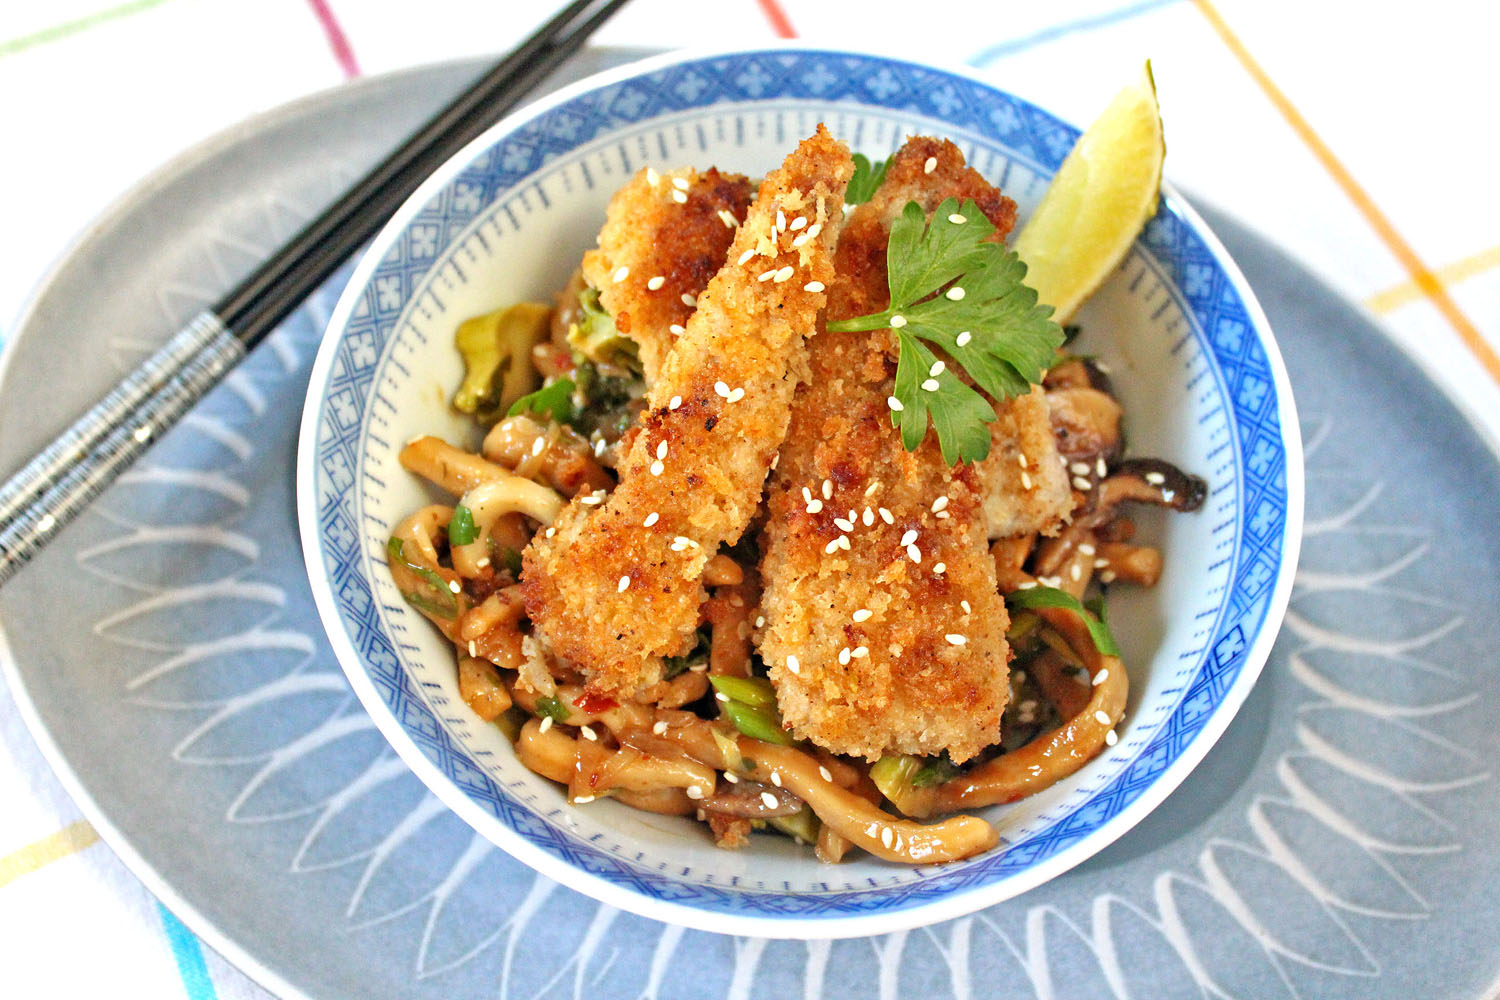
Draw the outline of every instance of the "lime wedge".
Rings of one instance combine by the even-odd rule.
[[[1165,150],[1162,126],[1149,61],[1139,80],[1126,87],[1078,140],[1053,179],[1037,209],[1012,245],[1029,269],[1024,282],[1037,291],[1040,302],[1054,306],[1054,320],[1064,323],[1120,262],[1140,230],[1156,210]]]

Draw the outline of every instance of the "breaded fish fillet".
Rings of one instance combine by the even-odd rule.
[[[1015,397],[995,405],[997,420],[991,424],[991,452],[975,466],[982,484],[983,504],[989,539],[1039,533],[1055,535],[1072,510],[1072,497],[1068,474],[1059,459],[1045,392],[1038,386],[1026,395]]]
[[[932,433],[914,453],[904,448],[887,409],[897,364],[890,331],[819,334],[809,347],[811,378],[796,394],[790,430],[768,491],[769,519],[763,532],[764,625],[756,638],[776,686],[782,716],[793,732],[833,751],[873,759],[891,751],[927,755],[946,751],[963,762],[999,740],[1001,717],[1008,699],[1008,617],[987,549],[983,475],[975,465],[947,466]],[[881,311],[888,302],[886,254],[890,225],[912,199],[930,213],[945,198],[973,199],[1004,236],[1014,222],[1014,205],[965,164],[959,150],[949,142],[914,137],[897,154],[873,200],[852,210],[838,248],[827,318],[832,320]]]
[[[750,180],[740,175],[686,168],[661,173],[647,167],[612,196],[596,249],[585,254],[582,263],[583,278],[600,292],[600,303],[610,312],[620,333],[636,342],[648,386],[656,381],[663,361],[693,312],[693,301],[721,266],[755,192]]]
[[[528,615],[552,652],[585,672],[592,692],[621,697],[660,679],[662,657],[688,652],[699,624],[703,568],[722,543],[734,543],[745,530],[760,503],[766,473],[787,431],[793,392],[807,372],[805,337],[813,332],[833,277],[833,245],[842,222],[842,195],[853,169],[848,150],[821,127],[765,179],[720,271],[711,280],[651,388],[616,489],[602,504],[590,507],[576,501],[525,552],[523,583]]]

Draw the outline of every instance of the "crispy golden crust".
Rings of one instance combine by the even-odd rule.
[[[782,716],[795,733],[833,751],[874,759],[889,751],[931,755],[946,750],[959,762],[998,741],[1008,690],[1007,616],[986,544],[981,479],[974,465],[946,466],[933,434],[914,453],[904,450],[885,403],[892,390],[896,361],[888,331],[865,333],[819,333],[810,346],[811,380],[797,391],[789,433],[768,492],[769,519],[763,534],[764,625],[756,638],[777,689]],[[838,248],[828,316],[835,319],[883,310],[887,301],[885,254],[889,224],[910,199],[930,211],[946,197],[973,198],[1005,234],[1014,220],[1014,206],[971,170],[951,143],[916,137],[899,152],[874,200],[853,210]],[[903,541],[914,533],[914,554]]]
[[[722,543],[739,539],[760,502],[766,472],[787,430],[792,392],[807,372],[805,338],[828,297],[814,282],[833,282],[832,246],[842,219],[842,194],[853,168],[847,150],[820,126],[764,183],[719,272],[709,284],[650,391],[616,491],[599,507],[571,504],[555,522],[553,538],[539,536],[526,551],[523,578],[528,614],[555,654],[583,669],[594,692],[625,695],[660,679],[662,657],[687,652],[699,623],[703,568]],[[797,218],[808,220],[805,229],[792,229]],[[752,259],[738,262],[747,250],[757,250]]]
[[[983,503],[988,538],[1001,538],[1033,533],[1056,534],[1068,517],[1073,503],[1067,472],[1060,461],[1050,420],[1046,393],[1038,385],[1030,393],[996,405],[997,420],[991,426],[991,454],[975,465],[982,484]]]
[[[653,383],[677,336],[672,327],[684,327],[693,311],[691,299],[702,291],[721,266],[755,192],[749,180],[741,175],[685,168],[660,174],[643,169],[611,198],[597,248],[585,254],[581,267],[585,280],[600,291],[601,304],[612,314],[618,331],[637,342],[647,384]],[[659,288],[648,287],[657,276],[663,280]],[[614,280],[622,267],[627,270],[622,280]]]

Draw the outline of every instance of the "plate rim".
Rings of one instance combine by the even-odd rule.
[[[495,845],[542,874],[602,902],[653,919],[686,926],[710,917],[719,932],[775,938],[840,938],[911,929],[962,916],[1029,891],[1086,860],[1131,829],[1173,791],[1203,759],[1238,712],[1267,662],[1289,603],[1300,549],[1305,493],[1301,432],[1289,378],[1272,328],[1247,280],[1206,222],[1170,183],[1163,181],[1162,194],[1204,242],[1258,330],[1277,397],[1285,457],[1287,513],[1281,539],[1283,560],[1257,635],[1246,651],[1244,665],[1208,720],[1176,759],[1122,810],[1093,831],[1039,863],[1007,879],[962,888],[912,905],[870,914],[771,916],[705,909],[646,894],[551,855],[481,807],[430,760],[385,703],[343,627],[337,601],[324,570],[317,507],[316,445],[322,389],[336,356],[339,338],[325,336],[312,366],[299,434],[295,475],[299,536],[311,588],[325,634],[353,690],[392,748],[436,797]],[[374,272],[412,218],[501,137],[581,94],[684,63],[751,54],[824,53],[888,62],[967,79],[985,89],[1012,96],[968,68],[952,69],[883,54],[845,50],[802,40],[790,43],[694,47],[671,51],[601,71],[548,94],[494,124],[439,166],[408,198],[366,248],[329,319],[327,331],[343,330]],[[1034,104],[1057,121],[1067,121]]]

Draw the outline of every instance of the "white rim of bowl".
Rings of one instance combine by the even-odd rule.
[[[357,301],[386,252],[424,205],[501,137],[581,94],[675,65],[754,52],[842,52],[826,45],[803,42],[763,46],[733,46],[677,50],[602,71],[547,95],[496,123],[441,165],[407,199],[367,247],[331,315],[310,378],[298,440],[296,491],[299,532],[311,588],[323,628],[355,693],[391,746],[433,794],[477,831],[512,856],[555,881],[615,907],[664,922],[730,934],[795,939],[855,937],[915,928],[959,917],[1024,893],[1086,860],[1131,829],[1185,779],[1222,735],[1253,687],[1269,657],[1289,602],[1301,541],[1304,500],[1304,474],[1300,427],[1285,366],[1267,319],[1246,279],[1202,219],[1169,183],[1163,181],[1163,195],[1203,238],[1255,324],[1276,387],[1287,480],[1287,511],[1280,568],[1264,619],[1235,681],[1189,745],[1135,800],[1091,833],[1024,872],[999,881],[958,889],[939,899],[872,915],[813,917],[763,917],[708,910],[651,897],[567,863],[527,840],[471,799],[431,762],[393,715],[366,672],[343,627],[336,600],[322,569],[317,513],[315,451],[321,389],[335,356],[337,343]],[[847,52],[858,57],[907,64],[968,79],[988,89],[1005,93],[967,67],[956,70],[878,54]]]

